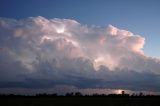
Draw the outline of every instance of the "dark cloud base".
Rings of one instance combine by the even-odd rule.
[[[105,79],[101,79],[101,77],[96,73],[97,74],[97,78],[89,78],[77,76],[65,75],[64,74],[63,79],[50,80],[44,79],[26,78],[25,81],[21,82],[11,82],[13,81],[8,82],[4,81],[3,83],[1,80],[0,84],[0,88],[28,88],[32,89],[47,88],[52,88],[56,86],[57,85],[64,85],[73,86],[84,89],[90,88],[105,89],[105,88],[110,89],[123,89],[143,91],[154,91],[158,92],[160,89],[160,85],[159,80],[160,76],[150,73],[138,73],[134,71],[128,72],[128,70],[126,71],[121,71],[114,73],[109,71],[107,72],[102,73],[105,74],[106,78]]]

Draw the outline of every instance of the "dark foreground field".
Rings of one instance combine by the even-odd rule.
[[[159,97],[153,98],[146,98],[142,97],[134,98],[129,97],[125,98],[120,97],[116,98],[118,97],[6,97],[4,98],[0,98],[0,106],[78,106],[86,106],[84,105],[91,106],[160,106],[160,99]]]

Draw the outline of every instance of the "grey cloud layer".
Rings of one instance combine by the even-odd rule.
[[[160,60],[155,58],[145,56],[143,49],[145,39],[139,35],[135,35],[128,31],[119,29],[111,25],[107,27],[92,26],[82,25],[74,20],[64,19],[47,19],[43,17],[29,17],[29,18],[18,20],[2,18],[0,20],[0,88],[11,87],[36,88],[47,88],[52,87],[56,85],[70,85],[76,86],[82,88],[107,88],[120,89],[118,88],[137,90],[152,90],[156,91],[160,90]]]

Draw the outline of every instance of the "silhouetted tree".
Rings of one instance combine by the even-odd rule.
[[[125,95],[125,91],[122,91],[121,94],[124,95]]]
[[[55,94],[51,94],[50,96],[58,96],[57,93],[53,93]]]
[[[141,92],[140,91],[139,96],[143,96],[143,93]]]
[[[134,94],[133,92],[131,96],[136,96],[135,92]]]
[[[66,93],[65,96],[74,96],[74,93],[72,92],[70,93]]]
[[[75,95],[76,96],[83,96],[80,92],[76,92]]]

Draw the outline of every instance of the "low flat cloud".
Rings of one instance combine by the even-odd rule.
[[[0,88],[29,88],[33,89],[44,88],[51,88],[58,85],[63,85],[74,86],[80,88],[96,88],[119,89],[139,90],[156,91],[160,91],[160,61],[159,59],[146,56],[144,50],[143,52],[143,47],[145,43],[145,38],[139,35],[134,34],[131,32],[117,28],[111,25],[106,26],[108,27],[93,26],[89,26],[81,24],[75,20],[65,19],[47,19],[43,17],[39,16],[40,17],[31,17],[19,20],[4,18],[0,18]]]

